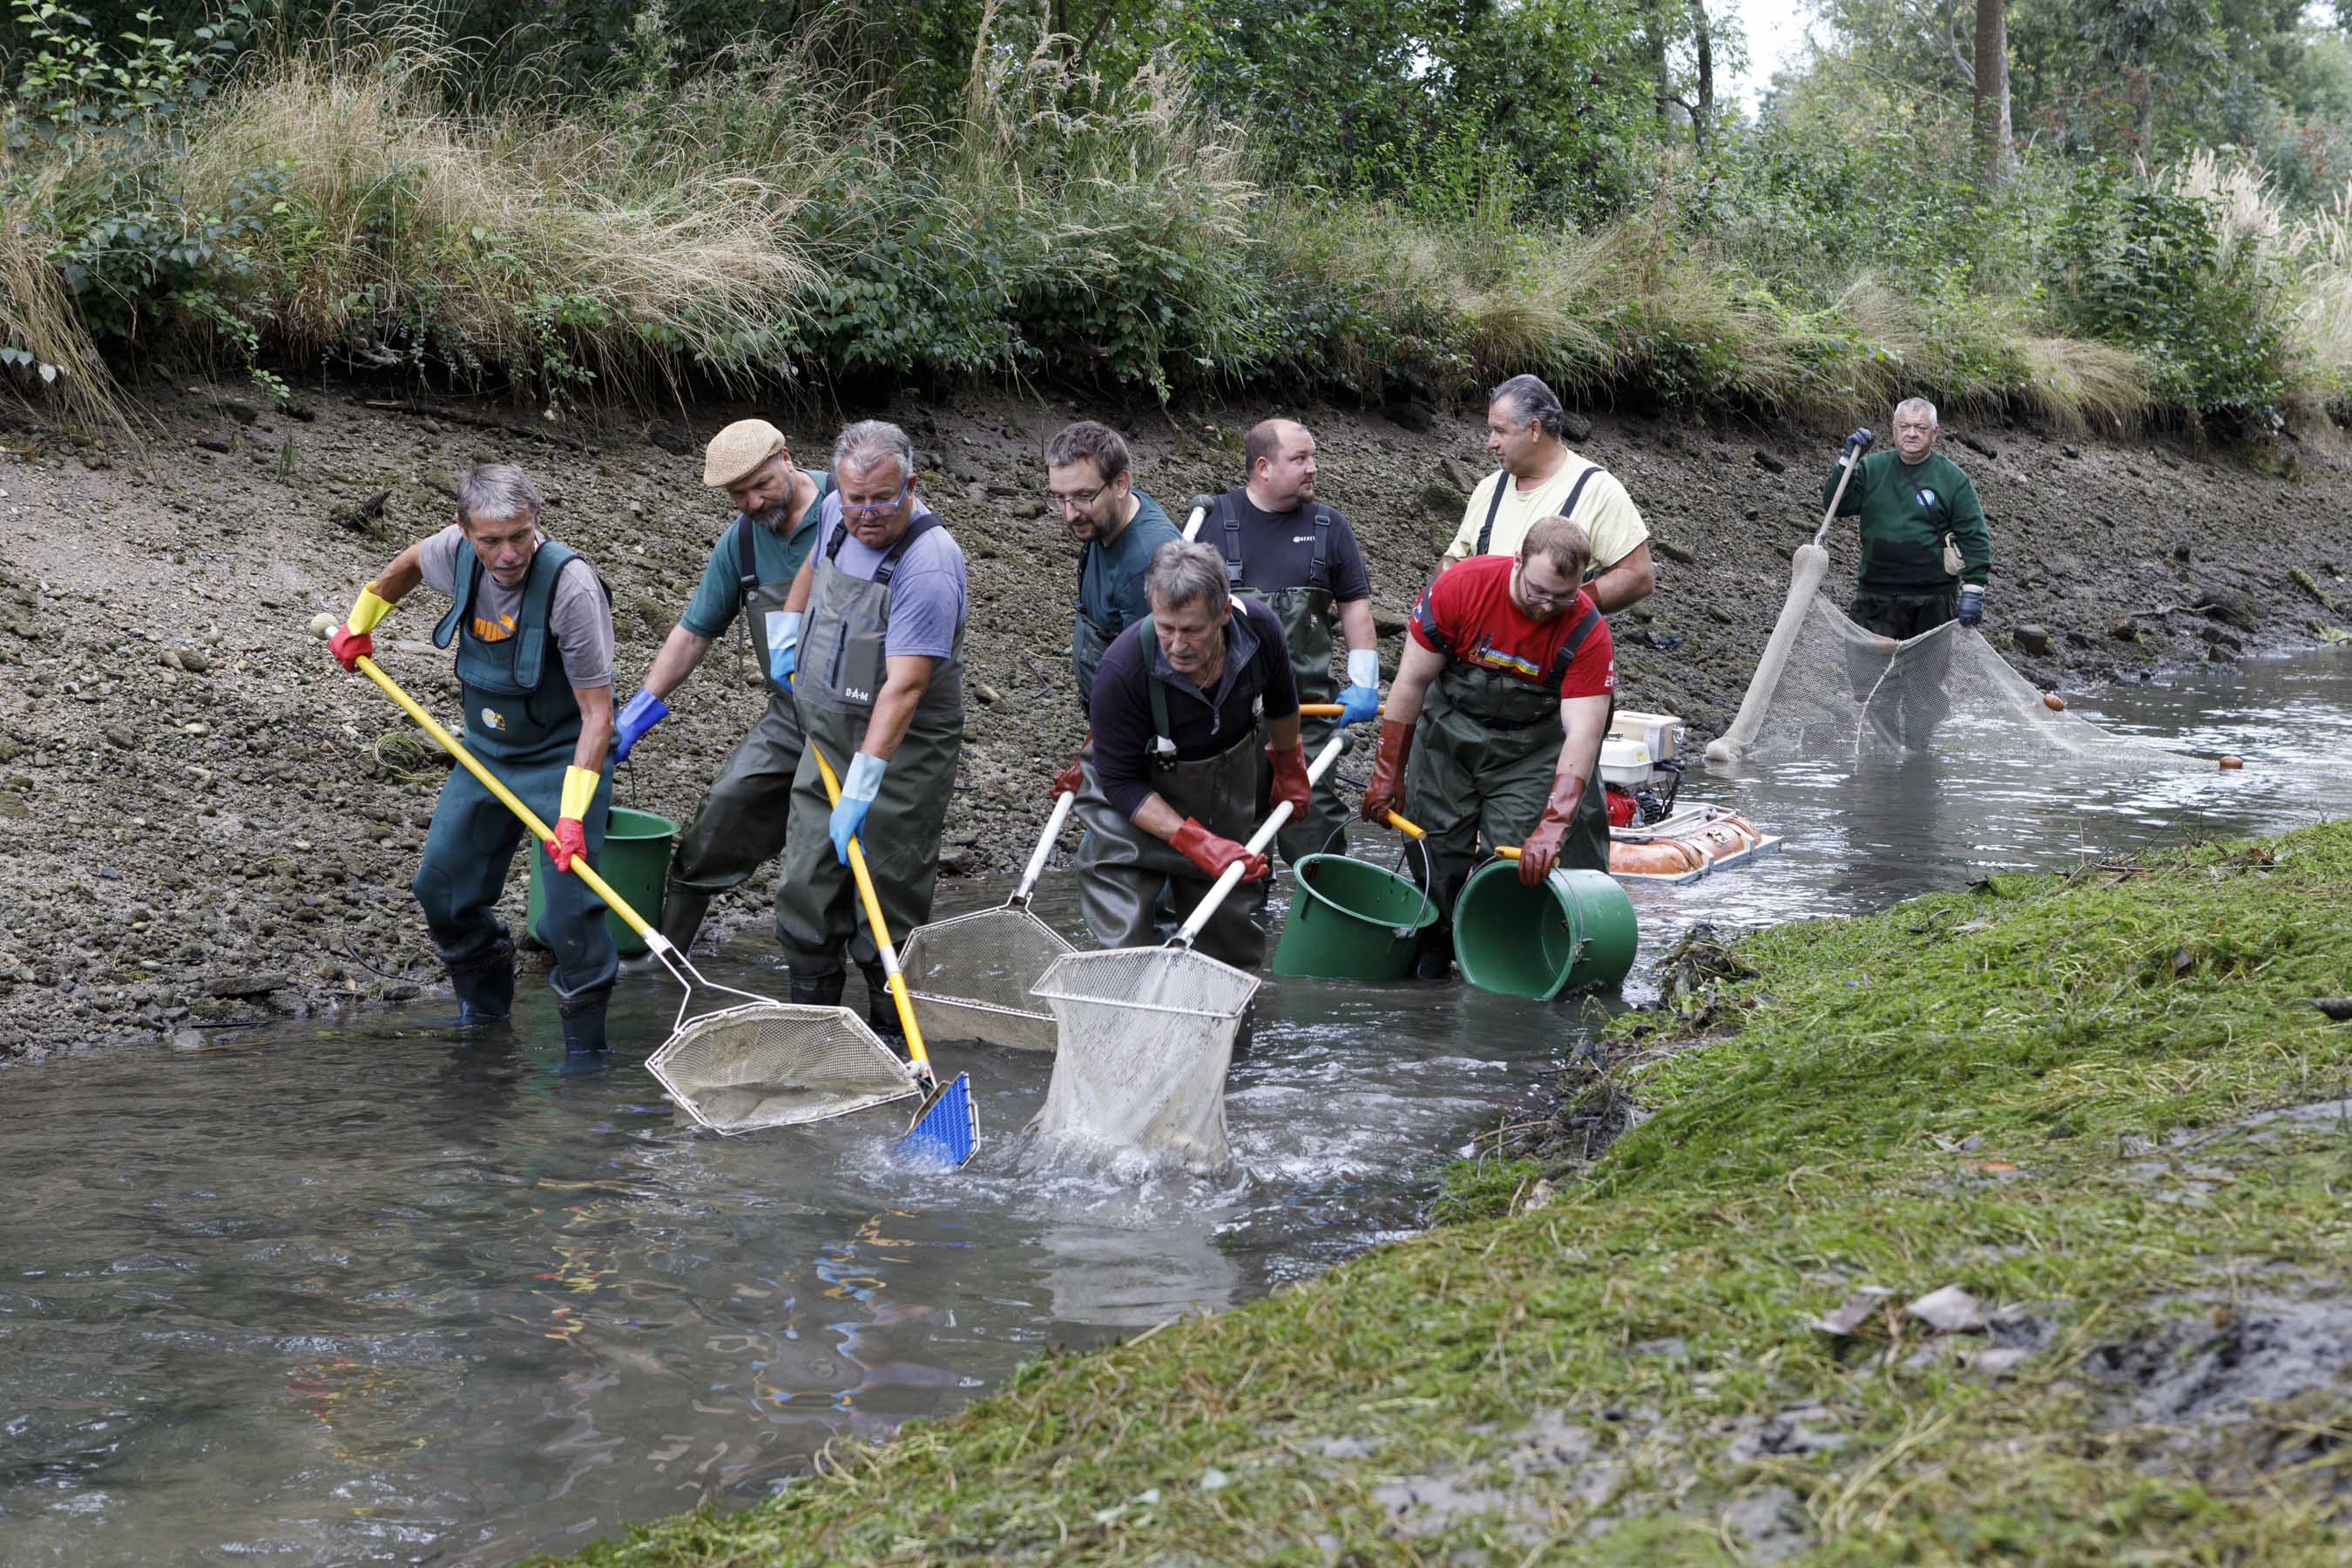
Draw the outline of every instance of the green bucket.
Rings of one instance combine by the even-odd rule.
[[[1297,861],[1288,917],[1271,965],[1276,974],[1329,979],[1386,980],[1402,978],[1411,971],[1421,932],[1439,918],[1436,907],[1410,878],[1365,861],[1337,854],[1312,854]]]
[[[1638,939],[1634,912],[1625,890],[1605,872],[1555,868],[1542,884],[1530,888],[1520,883],[1517,860],[1495,859],[1475,870],[1462,888],[1454,911],[1455,958],[1466,981],[1486,990],[1547,1000],[1567,990],[1611,988],[1619,984],[1632,968]]]
[[[611,806],[602,850],[593,862],[598,874],[650,925],[658,928],[662,918],[667,872],[678,824],[664,816],[626,807]],[[544,945],[538,930],[545,902],[541,881],[544,854],[533,854],[525,922],[530,937]],[[643,940],[618,915],[608,910],[606,922],[621,956],[636,957],[648,951]]]

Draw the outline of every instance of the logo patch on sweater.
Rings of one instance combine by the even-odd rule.
[[[479,718],[487,730],[502,732],[508,728],[507,721],[502,713],[485,706],[479,711]]]

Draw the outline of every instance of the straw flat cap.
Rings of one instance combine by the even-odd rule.
[[[754,418],[738,421],[727,426],[713,437],[707,447],[703,483],[709,488],[724,488],[738,483],[788,446],[784,435],[767,420]]]

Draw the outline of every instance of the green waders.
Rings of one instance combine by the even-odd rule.
[[[1241,524],[1229,497],[1220,497],[1217,507],[1231,590],[1256,597],[1276,614],[1283,627],[1300,703],[1329,703],[1338,700],[1339,684],[1332,668],[1334,601],[1327,587],[1317,585],[1261,592],[1244,582]],[[1334,769],[1314,786],[1307,811],[1291,820],[1277,836],[1276,846],[1283,860],[1295,866],[1304,856],[1322,852],[1349,818],[1335,790]],[[1312,502],[1316,537],[1309,574],[1319,584],[1328,575],[1328,542],[1331,528],[1328,511]],[[1317,754],[1338,725],[1335,718],[1301,716],[1301,743],[1308,759]],[[1266,773],[1255,805],[1260,821],[1271,808],[1271,774]],[[1267,743],[1262,728],[1258,743]]]
[[[744,881],[783,847],[786,839],[791,792],[804,744],[793,689],[770,679],[768,708],[726,761],[705,798],[680,835],[665,901],[663,934],[681,949],[690,949],[712,897]],[[779,636],[792,581],[760,582],[754,565],[752,523],[747,518],[739,524],[739,564],[744,593],[740,613],[764,679],[773,637]],[[830,489],[829,476],[819,498]]]
[[[1074,614],[1072,641],[1072,669],[1076,687],[1082,721],[1088,712],[1096,675],[1101,660],[1117,634],[1101,631],[1081,605]]]
[[[1868,702],[1867,714],[1877,736],[1889,744],[1924,751],[1929,744],[1933,731],[1951,711],[1945,683],[1953,652],[1949,637],[1907,655],[1905,668],[1887,679],[1888,661],[1879,650],[1850,647],[1847,658],[1849,681],[1858,701]],[[1958,618],[1958,589],[1894,595],[1859,589],[1846,608],[1849,618],[1877,636],[1909,641]]]
[[[562,783],[583,724],[552,633],[549,616],[557,576],[576,556],[551,540],[537,549],[509,638],[489,643],[474,635],[470,610],[482,572],[468,544],[457,552],[455,603],[433,635],[436,647],[457,642],[456,669],[462,685],[466,742],[520,799],[550,824],[560,816]],[[514,985],[511,934],[493,912],[524,829],[513,815],[467,772],[455,769],[439,795],[413,888],[457,995],[460,1024],[495,1022],[509,1013]],[[566,1046],[574,1050],[604,1049],[605,1009],[618,965],[601,901],[579,878],[558,872],[551,862],[540,868],[544,907],[538,930],[551,950]],[[609,763],[582,824],[592,865],[601,854],[612,792]],[[530,852],[545,859],[545,847],[534,843]]]
[[[1106,950],[1148,945],[1169,935],[1168,915],[1179,924],[1206,895],[1213,881],[1171,845],[1137,826],[1111,805],[1097,781],[1092,744],[1082,753],[1084,783],[1074,810],[1087,829],[1077,858],[1081,910],[1093,939]],[[1144,658],[1156,740],[1150,772],[1152,787],[1171,809],[1223,837],[1244,843],[1255,828],[1257,802],[1267,783],[1260,726],[1213,758],[1176,760],[1169,712],[1170,685],[1152,669],[1158,646],[1153,624],[1147,618],[1133,632]],[[1219,907],[1197,938],[1198,950],[1234,966],[1253,970],[1263,962],[1266,936],[1256,917],[1266,902],[1266,882],[1238,887]],[[1265,667],[1254,660],[1245,676],[1263,692]]]
[[[961,628],[953,653],[938,662],[908,731],[889,763],[858,837],[887,921],[898,940],[929,920],[936,888],[938,852],[962,745]],[[918,518],[868,582],[850,577],[834,564],[848,530],[836,531],[830,549],[816,559],[794,686],[806,741],[821,747],[838,776],[864,742],[875,696],[885,686],[890,577],[913,540],[938,521],[927,516]],[[776,937],[791,973],[793,1001],[836,1005],[845,985],[843,953],[854,957],[867,979],[871,1016],[879,1033],[898,1033],[873,938],[863,929],[852,872],[838,860],[829,835],[830,802],[813,757],[804,752],[793,781],[788,837],[776,902]]]
[[[1424,934],[1423,947],[1451,951],[1453,907],[1465,879],[1478,862],[1481,837],[1488,849],[1521,845],[1538,821],[1553,784],[1565,735],[1559,718],[1559,683],[1582,637],[1574,635],[1543,684],[1454,661],[1447,663],[1420,719],[1404,781],[1405,816],[1423,829],[1434,898],[1443,918]],[[1593,767],[1557,864],[1563,868],[1607,871],[1610,840],[1602,782]]]

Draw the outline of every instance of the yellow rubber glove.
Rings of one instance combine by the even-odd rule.
[[[346,630],[353,635],[368,634],[389,615],[394,607],[394,603],[377,595],[374,583],[371,581],[362,586],[345,622]]]

